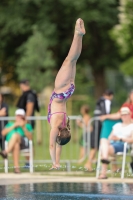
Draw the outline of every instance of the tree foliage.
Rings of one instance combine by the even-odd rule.
[[[21,46],[18,50],[21,55],[21,57],[17,65],[17,73],[19,74],[19,78],[22,79],[23,79],[26,77],[30,77],[30,81],[31,85],[32,85],[39,91],[41,87],[42,89],[42,83],[44,82],[44,78],[46,84],[50,84],[50,80],[49,77],[53,78],[53,74],[51,72],[55,64],[54,59],[52,59],[52,51],[48,50],[48,46],[49,46],[48,42],[45,37],[42,33],[36,30],[34,30],[34,32],[32,36],[22,45]],[[44,75],[46,76],[42,76],[42,72]]]
[[[133,5],[133,1],[131,0],[126,0],[124,4],[121,7],[121,21],[120,25],[115,28],[113,32],[113,36],[115,40],[116,40],[119,47],[119,51],[121,56],[123,60],[122,65],[121,63],[120,69],[123,73],[124,74],[129,75],[133,75],[133,39]]]
[[[96,87],[96,93],[98,97],[101,94],[106,86],[105,79],[105,71],[107,67],[116,68],[118,65],[118,52],[114,41],[110,36],[110,31],[118,22],[118,10],[119,0],[72,0],[17,0],[4,0],[0,5],[0,29],[1,27],[0,36],[1,41],[0,48],[0,60],[5,63],[1,65],[3,68],[10,65],[14,66],[14,73],[18,73],[18,79],[23,77],[28,78],[31,82],[33,87],[39,91],[47,84],[52,83],[55,76],[68,52],[73,36],[74,25],[77,18],[81,17],[84,20],[86,28],[86,34],[83,41],[83,51],[78,63],[83,70],[78,76],[83,77],[85,71],[84,66],[90,66],[94,79]],[[78,87],[80,87],[79,83]]]

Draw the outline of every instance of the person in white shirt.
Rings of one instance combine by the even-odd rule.
[[[99,179],[105,179],[107,178],[106,173],[108,165],[110,162],[108,159],[109,156],[113,156],[118,152],[123,152],[124,148],[124,142],[131,143],[133,143],[133,124],[131,118],[131,113],[129,108],[127,107],[123,107],[120,109],[120,113],[122,122],[116,123],[113,127],[113,129],[108,139],[108,143],[106,145],[106,150],[102,151],[102,146],[101,148],[102,160],[101,158],[102,166],[101,173],[99,177]],[[105,147],[104,148],[105,150]]]

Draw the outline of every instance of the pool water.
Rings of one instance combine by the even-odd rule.
[[[133,184],[124,183],[120,184],[99,183],[42,183],[36,184],[22,184],[8,185],[4,185],[0,186],[0,200],[91,200],[133,200]]]

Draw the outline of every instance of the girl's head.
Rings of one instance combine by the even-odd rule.
[[[70,126],[70,121],[68,117],[68,119],[67,126],[63,128],[60,128],[59,130],[59,134],[56,139],[56,141],[59,145],[63,145],[67,144],[70,140],[71,139]]]
[[[89,113],[90,109],[88,105],[83,105],[80,110],[81,114],[84,115]]]

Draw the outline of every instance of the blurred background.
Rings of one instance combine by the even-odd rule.
[[[68,101],[68,115],[79,115],[81,105],[85,104],[89,104],[91,114],[93,113],[96,101],[102,95],[106,88],[111,88],[114,92],[113,111],[117,111],[126,100],[129,92],[133,87],[133,1],[131,0],[44,0],[5,0],[0,2],[0,91],[4,96],[9,108],[9,116],[14,116],[14,112],[16,108],[16,103],[21,94],[19,86],[19,81],[23,79],[28,79],[30,83],[31,88],[37,92],[41,109],[39,115],[46,116],[48,101],[54,86],[55,77],[65,58],[69,50],[73,36],[75,22],[79,17],[84,20],[86,31],[83,41],[83,47],[82,52],[77,64],[76,85],[76,89],[74,94]],[[50,158],[48,150],[48,132],[49,128],[47,122],[45,121],[42,128],[37,122],[36,128],[39,130],[40,135],[34,137],[34,141],[37,141],[37,145],[44,145],[38,147],[35,155],[36,159],[44,159],[44,152],[48,160]],[[69,149],[72,153],[77,152],[77,160],[79,150],[79,146],[77,137],[74,134],[73,141],[75,150]],[[69,147],[70,143],[66,149],[66,153]],[[70,158],[65,154],[67,159]]]
[[[49,96],[53,87],[55,76],[68,52],[73,36],[74,27],[76,19],[80,17],[84,20],[86,29],[86,34],[83,41],[83,49],[77,66],[76,85],[76,89],[75,93],[71,99],[69,104],[69,114],[78,114],[80,105],[87,102],[91,107],[93,111],[96,99],[101,96],[105,88],[110,88],[114,91],[115,95],[113,104],[116,109],[126,100],[128,91],[133,87],[133,66],[133,17],[132,13],[133,9],[133,4],[132,0],[72,0],[16,0],[5,0],[0,2],[0,83],[1,91],[6,97],[7,104],[14,106],[21,93],[18,82],[22,79],[28,79],[32,88],[38,92],[40,105],[46,107]],[[42,114],[46,116],[46,111]]]

